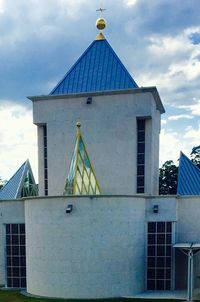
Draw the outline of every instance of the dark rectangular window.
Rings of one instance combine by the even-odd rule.
[[[138,154],[137,157],[137,163],[139,166],[141,163],[144,167],[144,154]]]
[[[138,119],[137,122],[137,193],[144,193],[145,179],[145,119]]]
[[[145,119],[138,119],[137,121],[138,131],[144,131],[145,129]]]
[[[172,222],[148,222],[147,241],[147,290],[171,290],[171,268],[172,246]]]
[[[47,127],[45,124],[43,127],[43,147],[44,163],[44,195],[48,195],[48,159],[47,142]]]
[[[6,224],[6,267],[7,283],[7,287],[12,288],[26,288],[26,259],[25,236],[25,224]]]
[[[137,151],[138,149],[138,154],[144,154],[145,150],[145,146],[144,142],[142,142],[140,143],[139,141],[138,146]]]
[[[138,175],[142,175],[143,177],[144,173],[144,165],[138,165],[137,168],[137,173]]]

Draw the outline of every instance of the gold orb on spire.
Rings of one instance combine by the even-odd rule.
[[[96,22],[96,26],[99,30],[103,30],[106,26],[106,22],[104,18],[98,18]]]
[[[77,128],[80,128],[81,127],[81,123],[79,119],[76,124]]]

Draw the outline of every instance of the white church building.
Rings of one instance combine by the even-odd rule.
[[[0,284],[8,288],[25,288],[29,294],[48,297],[69,298],[95,298],[135,296],[146,291],[170,291],[187,289],[189,275],[189,288],[200,289],[200,257],[195,253],[199,251],[200,233],[200,171],[183,156],[179,192],[184,192],[174,196],[158,196],[159,149],[160,117],[165,111],[156,87],[139,87],[133,79],[101,32],[52,91],[47,95],[29,97],[33,104],[33,122],[37,126],[38,142],[39,197],[29,162],[25,162],[0,192]],[[103,19],[99,19],[96,26],[102,30],[105,25]],[[187,255],[194,254],[194,267]],[[197,191],[193,194],[190,187],[195,187]],[[191,183],[190,179],[195,179],[195,184]]]

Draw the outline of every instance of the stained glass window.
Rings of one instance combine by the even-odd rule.
[[[26,174],[22,188],[21,195],[21,197],[36,196],[38,195],[38,188],[33,179],[33,177],[30,171],[28,170],[26,173]]]
[[[80,128],[80,123],[77,123],[77,136],[74,150],[71,162],[68,176],[66,180],[65,191],[64,189],[64,194],[70,194],[87,195],[100,194],[100,188],[94,171],[89,158],[86,148],[81,135]]]

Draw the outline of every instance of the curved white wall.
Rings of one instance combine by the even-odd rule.
[[[72,198],[64,197],[55,197],[27,199],[25,203],[26,236],[27,252],[27,290],[30,294],[52,297],[75,298],[95,298],[114,297],[132,295],[144,290],[145,284],[145,260],[145,199],[141,197],[101,197],[92,198],[86,197],[76,197]],[[66,208],[68,204],[73,204],[73,210],[71,214],[66,214]]]

